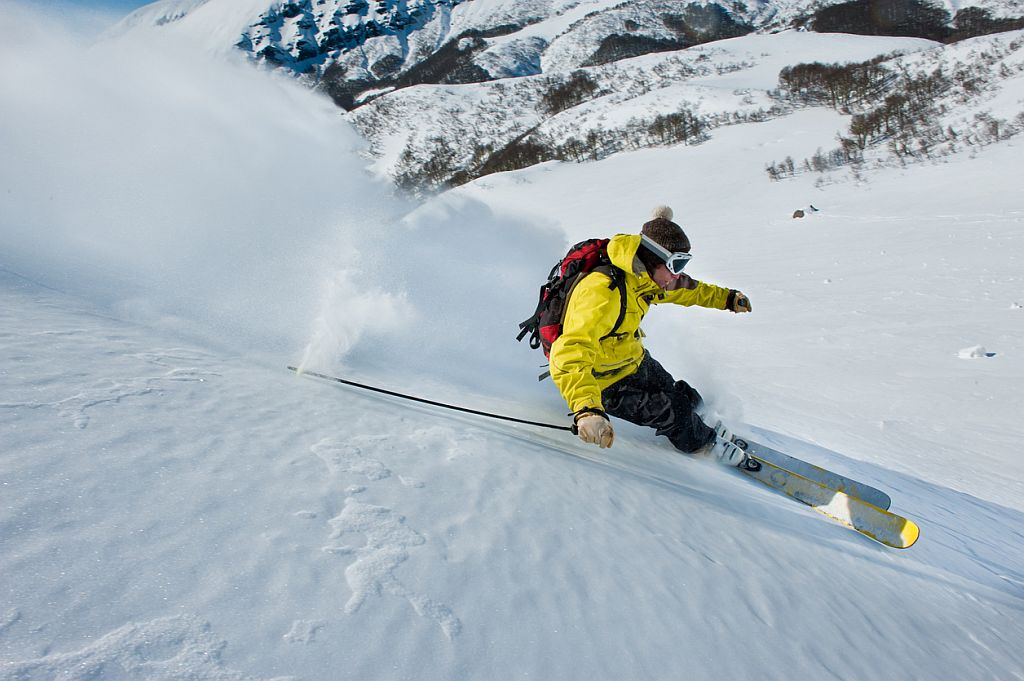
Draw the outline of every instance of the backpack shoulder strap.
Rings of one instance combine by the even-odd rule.
[[[611,331],[606,335],[602,337],[602,340],[616,335],[625,318],[627,306],[625,279],[625,274],[621,269],[610,264],[597,266],[593,271],[602,273],[610,278],[609,289],[618,289],[620,296],[620,311]]]

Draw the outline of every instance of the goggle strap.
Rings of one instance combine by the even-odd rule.
[[[669,251],[652,239],[645,235],[641,235],[641,244],[648,248],[650,250],[664,262],[667,262],[673,253]]]

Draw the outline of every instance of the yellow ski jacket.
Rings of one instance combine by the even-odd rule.
[[[551,377],[573,412],[588,408],[602,409],[601,390],[636,372],[644,356],[640,324],[652,304],[671,303],[686,306],[696,305],[708,308],[725,309],[730,289],[696,281],[686,276],[680,277],[674,290],[664,290],[653,281],[636,255],[640,242],[640,235],[622,235],[611,237],[607,249],[611,263],[625,272],[626,311],[624,319],[615,335],[605,338],[612,330],[621,310],[620,293],[618,287],[612,287],[610,277],[602,272],[591,272],[582,279],[571,293],[563,320],[562,334],[553,343],[549,357]]]

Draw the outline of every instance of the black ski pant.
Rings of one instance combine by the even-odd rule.
[[[667,437],[677,449],[688,453],[693,452],[715,440],[715,431],[705,424],[695,411],[703,401],[698,392],[684,381],[675,381],[659,362],[645,352],[643,360],[635,373],[611,385],[602,392],[602,401],[606,413],[639,425],[657,428],[656,433]]]

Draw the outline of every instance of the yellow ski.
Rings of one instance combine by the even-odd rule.
[[[741,467],[741,471],[762,483],[812,507],[817,511],[876,541],[894,548],[908,548],[916,542],[920,533],[919,527],[913,521],[831,488],[755,456],[750,456],[761,465],[757,471]]]

